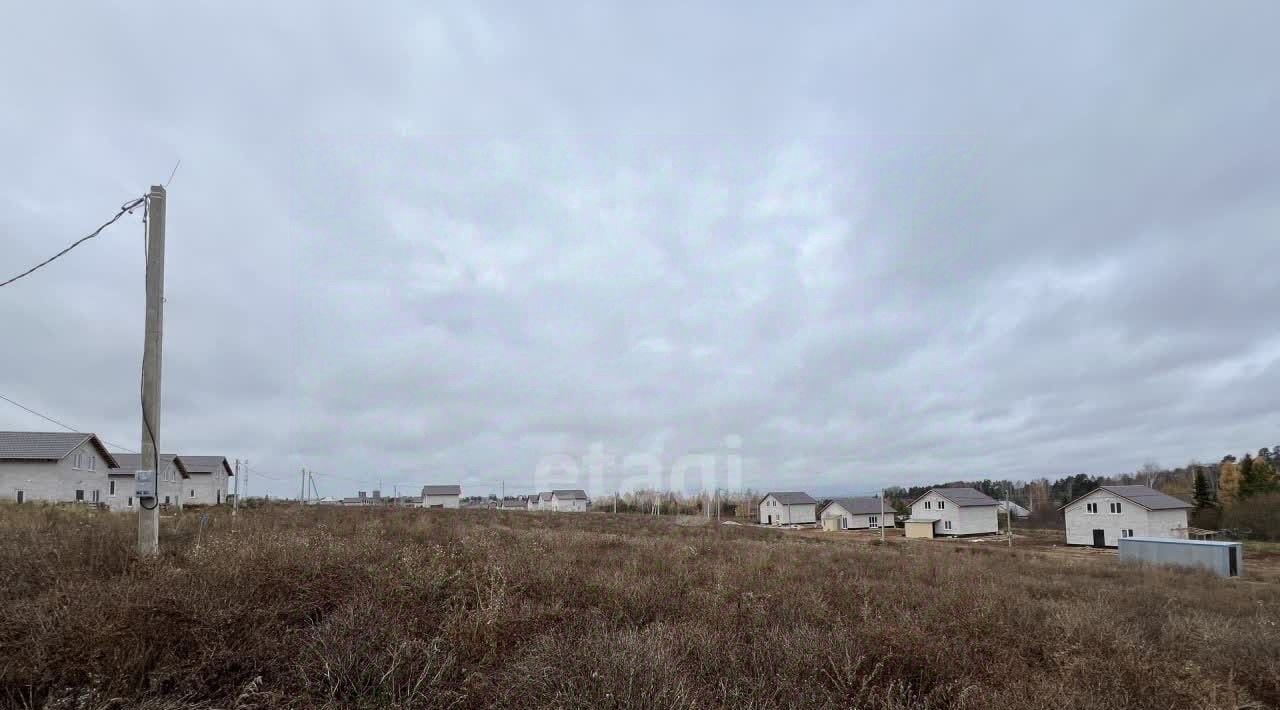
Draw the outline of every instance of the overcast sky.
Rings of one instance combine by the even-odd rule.
[[[736,440],[746,486],[834,493],[949,479],[1129,472],[1150,460],[1169,466],[1280,443],[1280,79],[1280,2],[707,4],[553,3],[285,3],[17,3],[6,9],[0,39],[0,278],[22,270],[82,236],[183,162],[169,189],[162,449],[252,460],[251,494],[297,495],[299,467],[315,469],[322,494],[460,481],[467,493],[528,492],[540,461],[601,446],[609,455],[725,453]],[[0,291],[0,395],[136,450],[144,268],[140,215],[131,216],[46,269]],[[0,401],[0,428],[50,430],[54,426]],[[622,485],[615,466],[601,488]]]

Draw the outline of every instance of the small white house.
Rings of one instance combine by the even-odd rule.
[[[1143,485],[1103,485],[1063,506],[1067,545],[1086,545],[1096,547],[1118,547],[1120,539],[1129,537],[1180,538],[1185,537],[1191,504]]]
[[[782,525],[813,524],[817,522],[816,509],[818,502],[805,492],[769,492],[759,502],[759,523],[766,525]]]
[[[108,473],[119,465],[95,434],[66,432],[0,432],[0,500],[19,503],[39,502],[74,502],[94,504],[107,502],[110,485]]]
[[[425,508],[450,509],[456,509],[460,507],[461,489],[459,485],[427,485],[423,487],[421,507]]]
[[[999,532],[997,513],[999,508],[997,501],[972,487],[945,487],[931,489],[911,504],[911,516],[907,524],[908,537],[956,536],[993,534]]]
[[[584,512],[588,511],[589,499],[584,490],[576,489],[562,489],[550,491],[550,498],[551,510],[558,512]]]
[[[200,456],[179,455],[180,462],[188,476],[182,480],[180,494],[184,505],[221,505],[227,501],[229,482],[234,473],[227,459],[221,456]]]
[[[834,499],[819,510],[819,518],[824,521],[834,519],[834,529],[877,529],[883,526],[894,527],[893,508],[884,503],[880,497],[850,497]]]

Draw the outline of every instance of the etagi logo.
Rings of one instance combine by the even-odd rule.
[[[631,491],[643,489],[680,492],[742,489],[743,478],[741,448],[743,439],[735,434],[724,437],[722,449],[710,452],[687,453],[674,458],[668,466],[659,454],[651,452],[635,452],[623,454],[608,454],[602,442],[593,443],[585,455],[557,453],[541,457],[535,469],[534,481],[538,491],[562,489],[584,489],[589,495],[598,496],[620,491]]]

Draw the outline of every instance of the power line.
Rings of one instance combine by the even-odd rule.
[[[44,267],[72,250],[84,242],[95,237],[107,227],[119,220],[124,214],[129,213],[139,205],[146,201],[147,197],[143,196],[125,203],[113,217],[86,236],[81,238],[51,257],[25,271],[1,283],[0,287],[4,287],[17,281]]]
[[[0,393],[0,399],[1,399],[25,411],[70,431],[80,433],[84,430],[70,426],[64,423],[19,403]],[[102,441],[115,447],[123,450],[129,453],[138,453],[138,452],[106,439],[102,439]]]

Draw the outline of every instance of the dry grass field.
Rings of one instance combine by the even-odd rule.
[[[38,708],[600,707],[777,708],[1243,708],[1280,706],[1280,585],[1119,566],[1110,558],[1066,558],[1039,551],[945,544],[873,544],[738,526],[694,527],[646,517],[453,511],[270,508],[244,511],[234,525],[223,511],[211,513],[204,531],[196,512],[164,520],[162,558],[143,562],[132,555],[134,517],[25,506],[0,509],[0,705]]]

